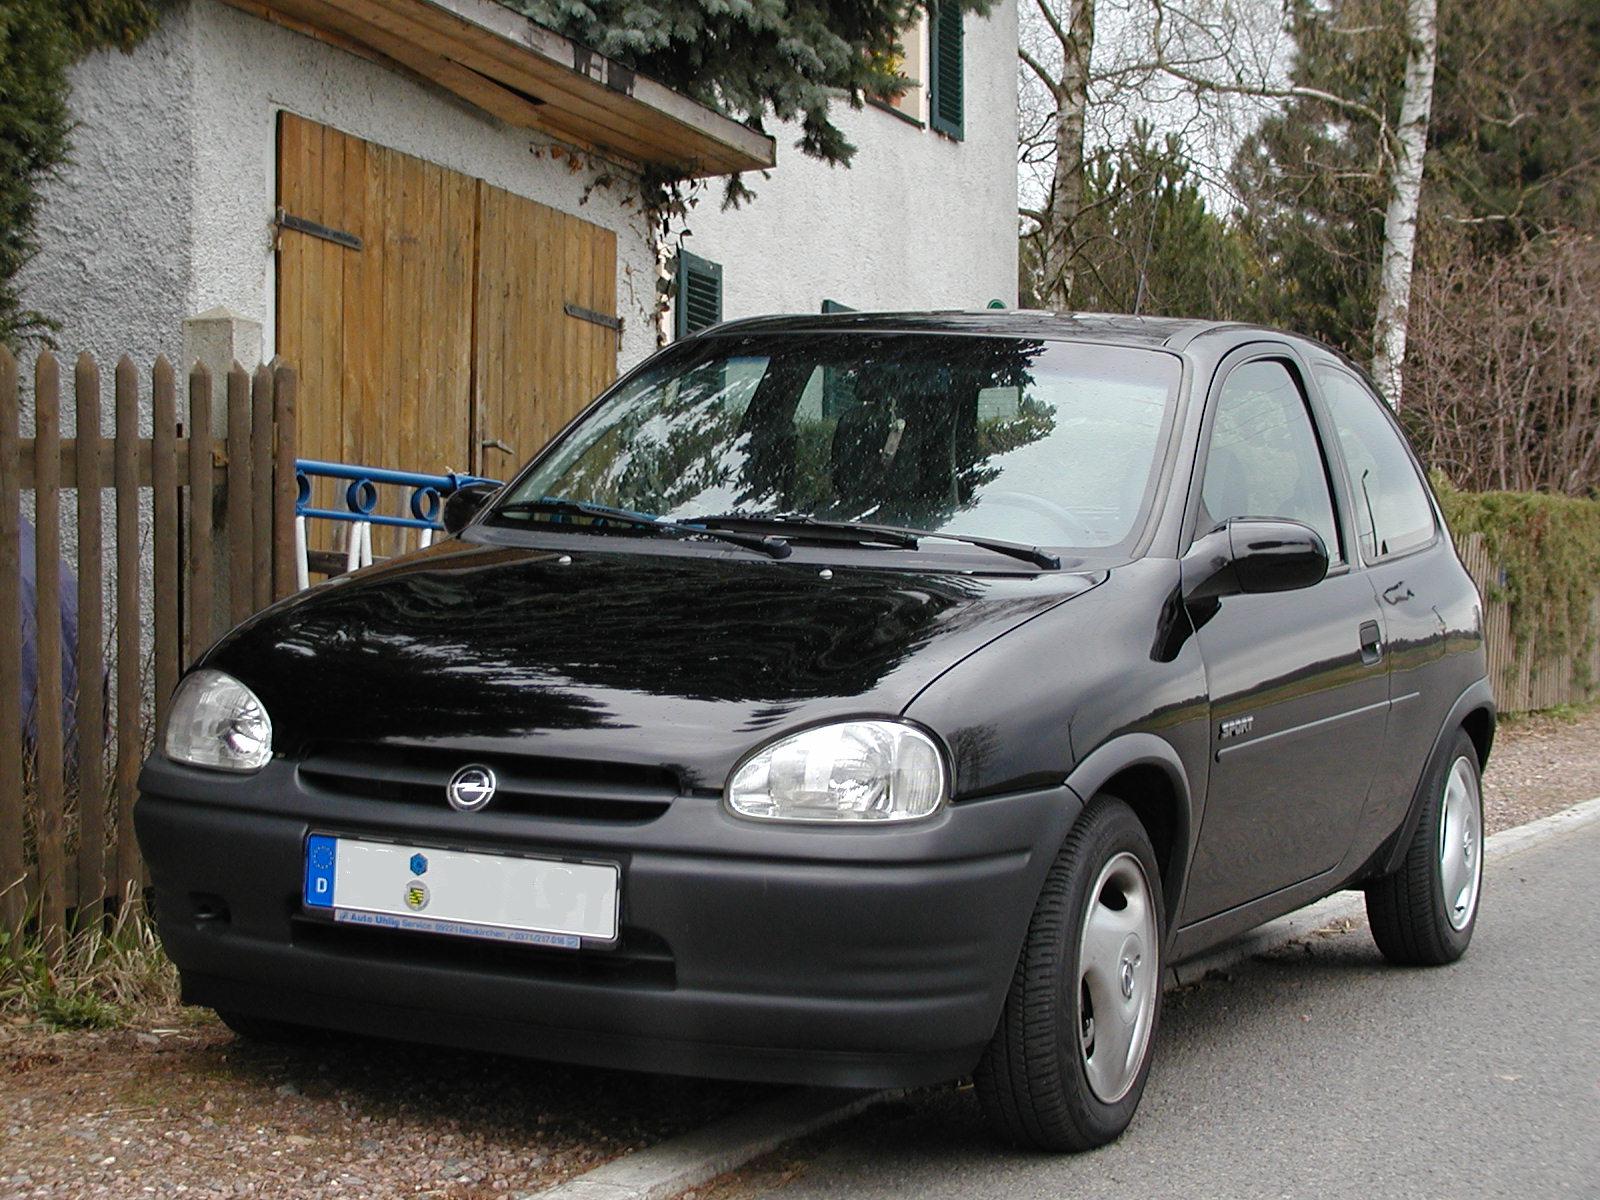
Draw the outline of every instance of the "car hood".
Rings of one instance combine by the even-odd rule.
[[[685,788],[719,788],[737,758],[784,729],[838,716],[899,713],[938,675],[1006,631],[1095,585],[1101,575],[1065,572],[981,575],[834,566],[827,578],[816,564],[713,553],[588,552],[482,545],[449,539],[417,555],[303,592],[253,618],[215,646],[205,663],[241,678],[260,696],[273,720],[276,752],[297,758],[326,743],[446,748],[466,754],[508,754],[672,768]]]

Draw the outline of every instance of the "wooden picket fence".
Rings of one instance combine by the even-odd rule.
[[[33,438],[19,437],[19,415],[24,407],[17,361],[0,346],[0,920],[7,929],[34,918],[42,930],[63,931],[71,915],[87,921],[137,890],[143,877],[130,817],[140,763],[162,728],[180,671],[225,627],[294,589],[295,375],[285,365],[230,371],[215,426],[211,374],[198,364],[188,376],[186,421],[180,424],[175,371],[164,358],[148,374],[152,434],[140,437],[142,372],[125,355],[114,371],[114,436],[104,436],[101,372],[90,355],[79,356],[73,375],[74,437],[62,437],[62,366],[50,352],[40,354],[32,371]],[[33,494],[36,598],[33,642],[38,666],[33,711],[23,713],[23,568],[19,551],[24,492]],[[64,695],[60,564],[75,568],[77,594],[76,695]],[[63,509],[72,505],[65,528],[74,550],[63,556]]]

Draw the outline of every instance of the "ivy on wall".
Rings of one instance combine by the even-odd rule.
[[[92,50],[113,46],[127,52],[150,33],[176,0],[4,0],[0,5],[0,343],[15,347],[22,339],[46,335],[52,324],[46,315],[24,309],[17,291],[16,277],[37,248],[34,233],[42,185],[69,159],[71,130],[69,66]]]
[[[1584,655],[1592,648],[1592,640],[1600,633],[1590,625],[1594,602],[1600,594],[1600,501],[1541,493],[1503,492],[1459,492],[1437,475],[1434,483],[1449,526],[1457,537],[1474,531],[1483,535],[1491,560],[1501,568],[1500,597],[1508,603],[1512,633],[1521,647],[1537,643],[1541,653]]]

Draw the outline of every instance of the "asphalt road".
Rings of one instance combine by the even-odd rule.
[[[1443,969],[1397,969],[1382,962],[1364,926],[1259,958],[1221,978],[1169,994],[1151,1079],[1135,1123],[1118,1143],[1088,1155],[1055,1157],[1009,1151],[989,1138],[970,1092],[932,1092],[861,1115],[853,1125],[784,1155],[799,1177],[775,1193],[784,1200],[859,1198],[981,1198],[1306,1197],[1600,1197],[1600,821],[1489,865],[1474,944],[1463,961]],[[767,1192],[778,1174],[770,1171],[724,1193],[733,1197]]]

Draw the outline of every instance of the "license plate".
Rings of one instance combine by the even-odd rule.
[[[613,865],[458,851],[313,833],[306,841],[304,900],[307,909],[343,923],[544,946],[578,949],[584,941],[614,942],[618,933],[619,868]]]

